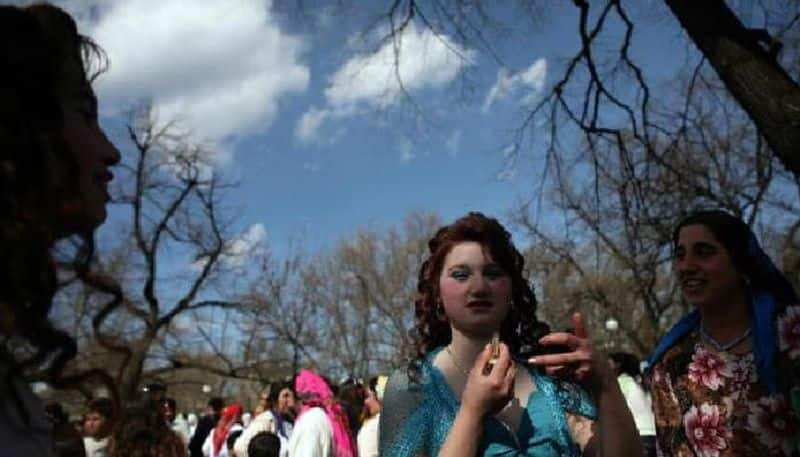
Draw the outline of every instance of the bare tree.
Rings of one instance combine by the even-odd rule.
[[[304,282],[308,288],[308,299],[320,305],[323,319],[327,324],[320,334],[323,340],[320,350],[333,364],[329,370],[341,369],[343,375],[365,377],[400,365],[411,346],[409,331],[414,321],[413,307],[416,291],[418,270],[427,252],[427,242],[441,222],[436,214],[413,212],[407,216],[401,229],[393,228],[383,231],[373,228],[362,229],[351,238],[341,240],[333,251],[309,264],[304,273]]]
[[[549,297],[570,307],[598,306],[604,316],[642,309],[642,314],[626,323],[627,343],[641,352],[652,346],[659,333],[681,313],[682,307],[669,280],[669,245],[672,226],[683,213],[699,206],[722,207],[744,218],[772,240],[787,269],[797,267],[800,166],[800,94],[797,49],[781,47],[782,42],[796,45],[800,31],[800,4],[781,0],[753,3],[717,0],[702,3],[673,0],[649,3],[647,7],[618,0],[595,2],[573,1],[579,48],[564,61],[548,91],[527,111],[509,146],[511,166],[531,155],[543,164],[534,188],[535,196],[516,211],[515,220],[533,237],[537,256],[547,254],[540,286],[551,281],[543,300],[547,307]],[[431,2],[399,0],[390,2],[384,10],[389,32],[385,39],[397,43],[411,23],[423,24],[439,36],[447,36],[465,47],[477,47],[496,57],[499,39],[515,29],[497,10],[481,2]],[[688,43],[696,45],[686,56],[693,68],[678,74],[676,83],[659,83],[635,57],[636,31],[652,20],[653,8],[687,32]],[[525,0],[513,4],[518,17],[530,16],[527,31],[542,25],[542,19],[558,6]],[[555,272],[572,280],[573,287],[557,287],[551,275]],[[624,287],[627,294],[613,293]]]
[[[568,137],[580,134],[589,142],[607,141],[622,147],[624,133],[630,135],[652,154],[664,153],[655,146],[665,138],[674,138],[682,133],[661,123],[653,106],[654,99],[675,98],[656,86],[633,54],[637,25],[646,20],[636,16],[637,7],[619,0],[594,1],[574,0],[580,48],[567,61],[560,76],[543,99],[531,109],[519,131],[521,135],[536,132],[539,119],[547,119],[552,150],[561,136]],[[664,15],[672,15],[700,53],[689,57],[699,61],[698,67],[709,65],[724,84],[727,96],[731,97],[755,125],[771,150],[796,177],[800,179],[800,88],[792,72],[797,64],[794,50],[780,54],[783,42],[796,43],[800,8],[796,2],[777,0],[757,4],[763,24],[750,26],[743,24],[729,3],[745,11],[750,2],[715,0],[700,3],[683,0],[665,0],[663,6],[653,1],[640,10],[661,9]],[[386,40],[393,43],[397,62],[402,59],[400,43],[405,30],[415,22],[426,26],[438,36],[451,37],[462,45],[479,47],[500,61],[498,41],[513,29],[496,9],[477,1],[439,1],[395,0],[385,7],[384,20],[389,29]],[[541,27],[549,10],[560,10],[557,6],[534,0],[521,0],[514,5],[519,16],[532,18],[529,28]],[[395,74],[402,86],[400,72]]]
[[[178,366],[175,359],[186,348],[189,338],[169,338],[176,333],[193,326],[192,317],[211,309],[233,310],[238,303],[226,299],[212,287],[215,281],[233,272],[228,260],[239,253],[233,251],[230,222],[223,210],[224,191],[229,185],[224,183],[209,161],[209,151],[191,143],[189,136],[176,134],[175,123],[160,123],[151,109],[147,107],[133,112],[127,131],[133,149],[120,164],[114,198],[125,214],[117,220],[114,235],[102,243],[105,254],[83,279],[88,288],[77,293],[84,298],[75,303],[75,294],[65,294],[59,305],[63,312],[91,309],[91,330],[80,333],[85,349],[82,364],[106,369],[114,375],[123,398],[133,397],[143,379]],[[77,327],[87,313],[73,314]]]
[[[606,141],[586,142],[570,156],[560,152],[553,160],[554,177],[548,198],[556,213],[564,217],[565,231],[546,230],[534,219],[530,201],[517,212],[516,221],[533,236],[539,253],[576,278],[572,287],[564,287],[560,294],[576,293],[589,298],[590,304],[603,309],[606,315],[620,317],[621,332],[637,353],[646,353],[667,326],[671,325],[685,310],[669,277],[671,235],[674,225],[681,215],[694,208],[711,206],[725,209],[743,218],[760,232],[774,252],[795,258],[800,208],[791,196],[800,190],[793,176],[775,164],[761,138],[746,117],[719,94],[723,89],[699,70],[686,82],[695,93],[681,112],[674,113],[675,119],[682,124],[680,136],[666,145],[654,144],[668,152],[656,157],[630,134],[621,134],[622,143]],[[784,266],[791,275],[797,276],[797,265],[788,261]],[[559,307],[559,300],[550,303],[546,292],[545,305]],[[586,175],[594,175],[596,179],[586,184]],[[546,270],[540,281],[546,281],[549,274]],[[587,302],[578,298],[572,304]]]

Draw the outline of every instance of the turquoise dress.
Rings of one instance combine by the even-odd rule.
[[[386,457],[436,456],[444,443],[460,405],[439,369],[432,365],[432,361],[441,348],[428,354],[421,364],[421,383],[410,383],[405,372],[393,375],[386,387],[380,423],[380,455]],[[526,366],[536,386],[530,396],[517,433],[513,432],[494,417],[484,418],[484,431],[479,442],[477,455],[486,457],[505,456],[555,457],[560,456],[580,456],[581,452],[569,433],[565,411],[596,420],[596,408],[590,396],[576,384],[556,380],[544,374],[537,368]]]

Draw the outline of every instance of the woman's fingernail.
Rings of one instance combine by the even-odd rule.
[[[538,361],[537,360],[535,357],[533,357],[528,360],[529,363],[534,364]]]

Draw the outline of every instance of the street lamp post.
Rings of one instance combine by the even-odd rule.
[[[614,336],[619,327],[619,322],[615,318],[611,317],[605,321],[604,325],[605,329],[608,333],[605,346],[606,346],[606,349],[612,348],[614,345],[615,339],[614,341]]]

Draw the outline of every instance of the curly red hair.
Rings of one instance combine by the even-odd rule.
[[[512,353],[531,355],[543,352],[537,340],[549,332],[549,326],[536,318],[536,298],[524,275],[524,258],[511,241],[511,234],[495,219],[478,212],[471,212],[452,223],[440,228],[428,242],[429,256],[423,263],[419,272],[415,310],[416,321],[413,333],[416,354],[409,367],[412,374],[416,371],[420,361],[433,349],[448,344],[452,338],[450,326],[437,309],[440,301],[439,281],[445,258],[455,245],[464,242],[476,242],[481,244],[491,257],[510,276],[512,287],[512,307],[501,325],[500,339],[508,345]]]

